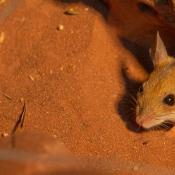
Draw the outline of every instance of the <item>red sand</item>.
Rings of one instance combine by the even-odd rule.
[[[10,133],[22,109],[21,98],[25,99],[27,110],[23,129],[19,129],[16,136],[17,140],[16,148],[19,152],[14,153],[15,149],[9,149],[10,139],[1,138],[0,161],[0,174],[35,174],[48,171],[53,168],[47,168],[47,163],[41,163],[42,155],[37,162],[35,156],[44,150],[50,155],[59,155],[65,152],[72,156],[81,157],[91,167],[108,173],[130,175],[135,174],[164,175],[175,174],[174,162],[175,158],[174,146],[175,138],[166,137],[165,131],[135,132],[136,128],[129,129],[124,119],[129,118],[126,113],[131,113],[130,107],[124,105],[123,96],[130,90],[137,90],[134,81],[144,81],[147,74],[152,68],[151,62],[148,56],[148,49],[153,40],[154,33],[157,29],[161,30],[170,51],[173,46],[172,39],[173,31],[166,38],[166,31],[172,31],[173,25],[164,23],[164,14],[157,14],[161,17],[154,17],[154,12],[144,12],[139,10],[136,4],[137,0],[127,1],[120,0],[110,1],[109,10],[99,1],[92,0],[72,3],[64,3],[58,0],[38,0],[14,1],[10,0],[1,5],[0,12],[1,25],[0,32],[4,32],[5,36],[4,40],[0,45],[0,115],[1,119],[0,126],[0,133]],[[72,166],[72,162],[64,161],[62,166],[54,160],[53,166],[63,173],[67,167]],[[70,16],[64,14],[66,9],[74,7],[79,15]],[[31,156],[19,155],[22,150],[30,150]],[[60,24],[65,26],[62,32],[57,29]],[[6,98],[5,94],[9,95],[11,99]],[[28,159],[32,160],[31,164]]]

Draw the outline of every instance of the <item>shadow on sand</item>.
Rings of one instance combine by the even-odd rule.
[[[135,121],[136,115],[136,103],[137,97],[136,99],[137,93],[142,83],[141,82],[137,82],[133,80],[128,77],[125,70],[123,68],[122,72],[123,78],[125,83],[126,93],[122,98],[120,102],[116,102],[115,106],[116,112],[120,114],[121,118],[125,123],[127,128],[132,131],[135,132],[141,132],[144,130],[137,125]],[[123,46],[132,53],[132,54],[142,66],[148,73],[152,72],[153,68],[153,65],[151,59],[149,55],[148,49],[142,47],[124,37],[120,37],[120,40]]]

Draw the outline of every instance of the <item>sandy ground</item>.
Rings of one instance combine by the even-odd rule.
[[[175,175],[175,153],[174,149],[175,139],[166,136],[165,131],[138,132],[138,126],[134,125],[132,114],[132,104],[128,103],[129,99],[124,97],[129,93],[135,93],[138,87],[137,83],[144,81],[148,73],[153,69],[148,53],[148,49],[153,40],[152,36],[164,19],[162,15],[158,20],[154,18],[154,13],[149,8],[149,15],[134,6],[136,1],[132,0],[130,5],[123,1],[119,1],[107,7],[99,1],[92,0],[75,2],[50,0],[10,0],[0,4],[0,132],[2,136],[0,140],[1,145],[0,154],[0,174],[52,174],[92,174],[99,170],[101,174],[111,174],[135,175],[139,174],[148,175]],[[15,148],[11,148],[11,137],[3,137],[5,132],[9,135],[22,109],[22,104],[25,100],[26,114],[23,128],[17,130]],[[74,8],[79,13],[75,15],[65,15],[64,12],[70,8]],[[60,25],[64,25],[64,30],[59,30]],[[173,38],[167,36],[166,43]],[[75,169],[78,165],[82,171]],[[168,30],[162,27],[162,32]],[[169,46],[169,51],[174,46]],[[88,173],[83,170],[88,168]]]

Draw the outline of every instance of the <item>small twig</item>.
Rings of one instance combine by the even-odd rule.
[[[7,99],[12,101],[12,97],[11,97],[8,95],[2,92],[2,95],[7,98]]]
[[[24,124],[24,121],[26,112],[26,108],[25,101],[21,112],[18,118],[18,119],[15,124],[11,132],[11,136],[12,140],[11,139],[12,147],[15,147],[15,134],[17,130],[19,127],[22,128]]]

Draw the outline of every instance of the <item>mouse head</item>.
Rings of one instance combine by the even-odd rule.
[[[167,122],[175,122],[175,59],[169,56],[168,55],[165,47],[164,44],[159,35],[157,32],[156,41],[154,45],[150,50],[150,54],[152,58],[154,66],[154,71],[150,74],[149,78],[143,85],[142,89],[138,92],[137,97],[136,115],[136,122],[142,127],[146,129],[149,129],[153,127],[165,124]]]

